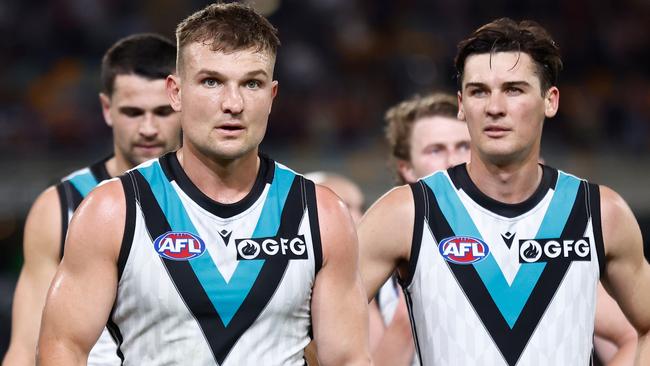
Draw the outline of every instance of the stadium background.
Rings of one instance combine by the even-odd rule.
[[[550,31],[562,50],[565,67],[560,79],[561,105],[558,117],[546,122],[542,151],[547,163],[614,188],[629,202],[636,214],[646,238],[650,237],[650,2],[644,0],[593,1],[471,0],[256,0],[256,5],[279,29],[282,43],[275,72],[281,88],[274,106],[263,151],[301,172],[326,169],[346,174],[361,184],[370,203],[393,185],[392,174],[385,161],[388,154],[383,139],[383,112],[391,105],[414,94],[437,90],[455,91],[453,63],[456,43],[479,25],[501,16],[536,19]],[[102,120],[98,101],[100,60],[104,51],[118,38],[135,32],[154,31],[173,37],[173,29],[179,20],[210,2],[204,1],[154,0],[67,0],[33,1],[3,0],[0,4],[0,150],[0,250],[0,355],[4,354],[8,340],[11,297],[22,261],[21,247],[22,229],[29,205],[44,188],[72,170],[87,165],[111,151],[111,133]]]

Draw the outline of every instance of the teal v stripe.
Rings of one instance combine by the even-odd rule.
[[[80,192],[81,196],[85,198],[90,192],[94,188],[97,186],[98,182],[92,173],[88,172],[76,175],[70,178],[69,182]]]
[[[202,255],[189,260],[191,266],[203,288],[220,317],[225,327],[228,325],[247,296],[264,264],[264,260],[255,260],[239,261],[230,281],[226,281],[218,270],[208,251]],[[173,231],[184,231],[200,236],[187,213],[175,190],[168,180],[157,161],[151,165],[138,170],[148,182],[154,195],[166,217]],[[295,174],[276,165],[274,178],[252,237],[275,236],[280,223],[280,216]]]
[[[512,330],[545,267],[546,263],[525,263],[521,265],[511,285],[508,284],[498,264],[491,254],[482,261],[472,264],[476,270],[494,301]],[[440,208],[456,235],[471,236],[482,239],[480,234],[469,214],[466,210],[448,179],[443,173],[437,173],[423,180],[434,192]],[[535,238],[556,238],[560,237],[573,206],[580,182],[577,178],[559,172],[558,180],[555,191],[537,234]]]

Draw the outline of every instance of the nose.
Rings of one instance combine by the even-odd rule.
[[[505,114],[505,102],[503,94],[498,92],[493,92],[489,95],[486,107],[486,114],[494,118],[503,117]]]
[[[243,111],[243,99],[240,91],[238,85],[232,85],[224,88],[222,104],[222,112],[234,115],[239,114]]]
[[[142,121],[139,126],[139,133],[143,136],[147,138],[155,138],[158,133],[158,125],[153,114],[154,113],[147,112],[144,116]]]

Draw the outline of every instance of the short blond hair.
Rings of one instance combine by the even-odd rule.
[[[424,96],[416,95],[388,109],[385,115],[386,126],[385,131],[385,135],[389,148],[390,154],[389,158],[400,182],[406,183],[396,170],[396,160],[410,161],[410,142],[412,129],[415,122],[422,118],[439,116],[457,119],[458,105],[456,96],[452,94],[441,92],[435,92]]]

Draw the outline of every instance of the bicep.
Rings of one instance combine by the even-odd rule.
[[[23,242],[24,262],[14,294],[12,316],[12,329],[11,344],[8,357],[17,353],[23,353],[25,358],[33,362],[41,319],[41,315],[45,302],[46,295],[51,282],[56,272],[59,260],[61,229],[61,220],[59,203],[55,188],[51,187],[42,193],[34,203],[27,217],[24,231]]]
[[[323,249],[323,265],[316,277],[312,299],[312,317],[315,338],[319,351],[319,357],[323,365],[344,364],[369,358],[367,334],[367,304],[358,269],[358,250],[356,233],[351,219],[338,199],[321,191],[317,196],[319,208],[318,209]]]
[[[647,310],[647,306],[650,301],[650,267],[643,254],[642,239],[640,229],[632,212],[620,196],[607,187],[601,187],[602,224],[603,236],[607,261],[605,275],[602,280],[609,293],[614,297],[629,320],[638,330],[647,331],[650,327],[650,314]]]
[[[408,261],[410,253],[410,245],[413,235],[414,209],[413,198],[409,186],[404,186],[393,190],[378,200],[368,211],[360,223],[358,231],[360,250],[360,269],[368,299],[371,300],[381,286],[395,270],[399,264]]]
[[[66,252],[50,288],[43,316],[39,346],[48,349],[49,342],[63,342],[63,346],[83,352],[88,352],[101,333],[106,322],[115,297],[117,282],[117,268],[116,264],[124,228],[125,210],[124,196],[121,185],[118,181],[101,186],[91,193],[78,208],[71,222],[66,241]]]

